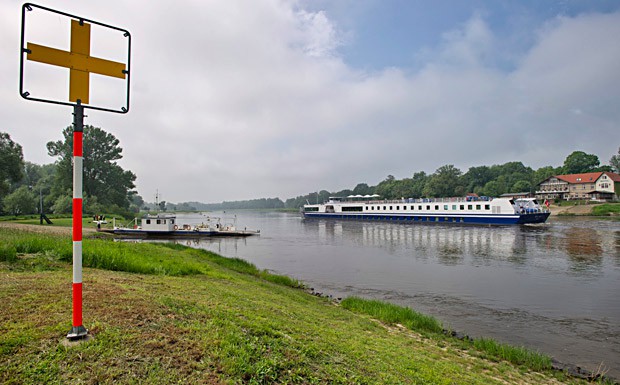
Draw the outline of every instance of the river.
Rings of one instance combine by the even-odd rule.
[[[552,217],[544,225],[497,227],[431,224],[410,225],[397,223],[327,220],[304,220],[294,213],[241,211],[209,214],[230,219],[236,216],[238,226],[261,230],[261,236],[242,238],[217,238],[178,242],[216,252],[227,257],[238,257],[254,263],[257,267],[296,278],[317,291],[335,297],[358,296],[379,299],[410,307],[440,319],[445,326],[474,337],[485,336],[517,346],[524,346],[550,355],[562,362],[578,365],[592,371],[603,370],[610,376],[620,379],[620,221],[575,217]],[[178,223],[199,223],[206,219],[198,214],[178,215]]]

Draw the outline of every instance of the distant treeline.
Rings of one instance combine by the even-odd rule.
[[[168,202],[161,202],[158,209],[153,202],[146,205],[150,210],[163,209],[167,211],[216,211],[240,209],[281,209],[285,207],[283,201],[278,198],[262,198],[258,199],[239,201],[234,201],[218,203],[185,202],[176,204]]]
[[[377,194],[383,199],[434,197],[449,197],[464,196],[470,192],[483,196],[496,197],[506,193],[534,193],[538,184],[553,175],[570,174],[603,171],[618,171],[620,154],[619,148],[619,156],[613,155],[609,165],[600,166],[599,156],[579,151],[572,152],[565,160],[563,166],[556,167],[546,166],[535,170],[519,162],[510,162],[500,165],[470,167],[465,174],[453,165],[440,166],[432,175],[422,171],[416,172],[409,178],[397,179],[391,175],[373,187],[365,183],[359,183],[351,190],[332,191],[322,190],[282,201],[278,198],[259,199],[211,204],[192,202],[165,206],[170,210],[215,210],[238,209],[277,209],[281,208],[296,209],[308,203],[323,203],[329,196],[368,195]]]

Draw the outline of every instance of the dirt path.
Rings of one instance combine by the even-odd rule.
[[[588,215],[592,213],[592,208],[598,205],[583,205],[563,206],[559,206],[551,205],[550,207],[551,215],[567,214],[578,215]]]
[[[12,222],[0,222],[0,228],[8,228],[21,229],[26,230],[32,232],[47,233],[60,234],[70,236],[72,235],[72,227],[55,226],[43,225],[21,224]],[[83,227],[83,233],[91,233],[97,231],[93,228],[87,227]]]

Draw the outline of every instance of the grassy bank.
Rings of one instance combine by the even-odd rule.
[[[486,341],[462,341],[443,335],[441,325],[436,320],[407,309],[355,298],[346,299],[340,306],[299,289],[299,281],[262,271],[242,260],[225,258],[209,252],[172,245],[115,242],[99,239],[84,239],[84,307],[84,322],[93,339],[68,347],[64,337],[71,327],[71,241],[63,236],[0,228],[0,382],[9,384],[76,383],[147,383],[270,384],[274,383],[323,384],[522,384],[586,383],[548,370],[545,363],[535,371],[531,361],[510,361],[492,349],[504,350],[503,346]]]
[[[593,207],[592,212],[593,215],[602,216],[620,216],[620,203],[608,203],[604,204]]]

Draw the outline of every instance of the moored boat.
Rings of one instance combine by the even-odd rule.
[[[304,218],[323,218],[365,220],[400,221],[410,223],[453,223],[476,224],[505,225],[544,223],[551,214],[546,206],[540,205],[536,198],[494,198],[471,196],[464,197],[446,198],[403,199],[395,200],[375,200],[376,196],[351,196],[347,197],[330,197],[327,202],[320,204],[305,204],[301,211]]]
[[[219,218],[211,218],[207,217],[207,223],[203,222],[197,225],[183,224],[179,223],[175,215],[159,213],[154,215],[146,215],[140,219],[140,225],[136,217],[130,226],[117,226],[115,221],[112,229],[103,229],[99,231],[109,232],[118,235],[140,237],[158,237],[162,238],[173,237],[210,237],[233,236],[242,237],[260,234],[260,230],[237,229],[234,224],[223,224]]]

